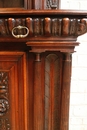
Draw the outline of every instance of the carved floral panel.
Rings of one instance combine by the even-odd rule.
[[[9,113],[8,115],[9,107],[9,92],[8,91],[9,87],[8,83],[9,77],[8,79],[9,75],[8,77],[8,72],[2,71],[0,71],[0,130],[10,130],[9,117],[8,118]]]

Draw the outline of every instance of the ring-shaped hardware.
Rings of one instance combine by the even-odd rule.
[[[27,37],[29,33],[29,29],[27,27],[23,26],[18,25],[20,26],[15,27],[12,29],[12,33],[13,37],[18,38],[23,38]],[[16,35],[14,34],[14,30],[16,30],[17,29],[26,29],[27,31],[28,32],[24,35],[20,34],[22,35]]]

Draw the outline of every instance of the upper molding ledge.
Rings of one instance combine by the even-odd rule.
[[[6,16],[7,15],[21,15],[19,16],[23,15],[21,16],[25,15],[23,16],[28,15],[51,15],[55,16],[56,15],[61,15],[59,16],[63,15],[68,16],[66,15],[75,16],[87,17],[87,10],[63,10],[65,9],[53,10],[54,9],[50,10],[36,10],[34,9],[28,10],[17,8],[0,8],[0,15]]]
[[[8,9],[4,8],[6,9],[0,9],[0,17],[1,15],[0,22],[0,38],[1,40],[4,36],[5,37],[8,39],[17,39],[12,36],[12,30],[14,30],[13,33],[14,35],[18,35],[19,38],[21,42],[21,39],[22,35],[25,36],[27,36],[25,39],[23,36],[22,41],[29,41],[27,40],[33,41],[33,38],[37,41],[39,37],[39,40],[71,40],[76,41],[77,37],[87,32],[87,11],[71,10],[27,10],[21,9],[23,10],[17,9]],[[27,35],[26,34],[26,26],[29,30],[29,34]],[[24,28],[20,28],[21,25]],[[18,27],[19,25],[19,29]]]

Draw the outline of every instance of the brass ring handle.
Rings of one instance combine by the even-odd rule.
[[[12,33],[13,37],[18,38],[23,38],[27,37],[29,33],[29,29],[27,27],[23,26],[18,25],[20,26],[15,27],[12,29]],[[23,34],[19,35],[15,35],[14,33],[14,29],[15,30],[17,29],[21,30],[19,29],[26,29],[27,33],[26,31],[26,34],[22,35]]]

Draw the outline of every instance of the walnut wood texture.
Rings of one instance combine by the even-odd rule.
[[[46,52],[41,54],[41,61],[37,61],[38,63],[34,63],[35,57],[36,56],[32,53],[30,53],[29,64],[29,71],[30,79],[29,83],[30,89],[30,95],[31,100],[30,101],[32,105],[30,107],[30,128],[31,130],[35,129],[35,127],[36,125],[36,129],[39,130],[40,128],[43,130],[58,130],[56,129],[63,130],[68,130],[69,109],[69,103],[70,89],[70,85],[71,67],[71,54],[56,52],[52,52],[48,53]],[[37,75],[32,73],[32,72],[36,72],[37,70]],[[34,77],[34,76],[36,75],[37,76],[36,81]],[[33,104],[33,102],[38,105],[37,106]],[[33,119],[35,123],[35,126],[33,124]],[[37,116],[37,121],[35,121],[35,119]],[[32,59],[32,62],[30,62],[30,59]],[[39,72],[38,69],[38,65],[39,64]],[[37,93],[35,93],[36,90],[38,90]],[[34,108],[34,113],[33,110],[33,106]],[[39,92],[41,93],[37,94]],[[38,75],[39,73],[39,77]],[[35,84],[34,82],[35,80]],[[44,87],[45,85],[45,89]],[[36,89],[37,87],[38,89]],[[42,122],[42,126],[41,124]],[[39,114],[41,115],[38,115]]]
[[[34,95],[32,99],[32,101],[35,95],[36,99],[35,97],[35,103],[38,107],[37,106],[38,110],[35,109],[34,114],[34,116],[32,113],[33,119],[31,120],[34,120],[35,124],[37,130],[41,130],[39,129],[42,128],[42,130],[58,130],[56,129],[63,130],[68,130],[69,122],[69,108],[70,90],[70,86],[71,68],[71,53],[74,52],[74,47],[79,44],[78,42],[74,42],[68,41],[70,42],[59,42],[55,43],[51,42],[27,42],[27,45],[32,47],[30,51],[34,53],[41,53],[41,63],[39,60],[37,56],[37,59],[40,63],[37,63],[37,67],[33,68],[34,69],[36,70],[37,74],[37,76],[35,72],[34,76],[35,74],[37,77],[35,81],[35,83],[32,88],[32,93],[33,91]],[[39,93],[40,92],[39,96],[38,93],[36,95],[35,93],[36,87]],[[34,117],[36,118],[37,116],[37,123],[34,118]],[[33,103],[31,109],[32,110],[33,109]],[[40,113],[40,116],[38,116],[38,113]],[[32,129],[33,127],[33,123],[31,127]],[[30,112],[31,113],[33,111],[30,111]],[[47,52],[48,50],[49,54]],[[39,72],[39,77],[38,75]],[[38,68],[39,66],[39,70]],[[45,74],[44,72],[45,70]],[[45,89],[44,87],[45,85]],[[42,88],[42,92],[41,90]],[[56,92],[57,90],[57,94]],[[36,105],[34,107],[35,108]],[[39,128],[38,126],[39,124]],[[33,81],[34,83],[34,80]],[[41,114],[42,113],[44,114]],[[41,125],[42,124],[44,125]]]
[[[46,130],[58,130],[56,129],[60,128],[60,122],[61,102],[61,91],[62,87],[61,84],[62,63],[63,57],[62,53],[58,52],[45,52],[47,53],[42,53],[40,57],[41,57],[41,62],[39,58],[39,60],[35,61],[35,54],[33,53],[29,53],[29,86],[30,104],[29,102],[30,110],[29,108],[30,121],[29,126],[30,130],[35,130],[33,129],[41,130],[39,129]]]
[[[23,7],[23,5],[24,1],[22,0],[23,1],[19,0],[15,0],[11,1],[13,0],[10,0],[6,1],[0,1],[0,8],[4,8],[17,7]]]
[[[76,40],[77,36],[81,35],[87,32],[87,21],[86,16],[87,18],[87,12],[75,11],[57,10],[40,10],[42,11],[34,10],[26,10],[28,11],[22,10],[20,11],[19,9],[18,11],[9,9],[7,10],[1,10],[0,12],[0,16],[1,14],[2,18],[0,18],[0,41],[3,41],[3,37],[5,37],[7,42],[12,40],[15,41],[17,40],[18,42],[18,39],[15,39],[12,35],[12,29],[15,27],[20,26],[24,26],[28,28],[29,30],[29,35],[25,38],[19,40],[20,43],[22,41],[25,42],[29,40],[29,41],[34,39],[34,41],[37,40],[61,40],[61,39],[65,41],[71,39]],[[16,29],[14,33],[16,35],[25,35],[27,30],[23,29],[18,28],[20,29]]]
[[[43,118],[42,113],[43,115],[42,110],[42,95],[41,80],[41,61],[40,54],[36,54],[35,64],[34,69],[34,130],[39,130],[43,129],[43,119],[42,116]]]
[[[71,66],[72,58],[70,53],[66,53],[64,55],[63,64],[63,68],[62,72],[63,70],[62,84],[62,89],[61,104],[61,117],[60,130],[68,130],[69,128],[69,107],[70,93],[70,88],[71,74]]]
[[[0,116],[1,116],[5,115],[8,111],[9,107],[9,103],[8,90],[8,73],[4,72],[0,72]]]
[[[28,9],[29,8],[27,4],[28,1],[29,1],[30,4],[30,1],[28,0],[11,0],[6,1],[4,0],[5,1],[0,1],[0,7],[3,11],[4,10],[7,8],[8,10],[12,8],[13,8],[14,11],[17,7],[18,10],[22,10],[24,7],[24,9]]]
[[[46,1],[42,0],[38,1],[39,0],[12,0],[14,1],[10,0],[7,1],[3,0],[5,1],[0,1],[0,9],[1,7],[4,11],[7,7],[7,11],[8,10],[12,8],[12,10],[20,10],[25,9],[23,10],[28,9],[58,9],[59,7],[59,0],[54,1],[56,0],[44,0]]]
[[[36,52],[35,54],[33,53],[29,53],[29,58],[28,62],[29,70],[29,105],[30,103],[29,108],[29,129],[32,130],[36,130],[34,129],[40,130],[40,129],[44,130],[44,72],[45,74],[44,67],[44,61],[45,55],[43,54],[42,53],[40,57],[38,56],[39,54],[36,55]]]
[[[26,57],[25,53],[21,52],[0,52],[0,87],[0,114],[0,130],[10,129],[15,130],[21,130],[19,129],[25,130],[23,129],[27,130],[27,125],[28,127],[27,121],[28,123],[28,117],[26,99],[28,98],[27,95],[27,90],[26,67]],[[3,102],[3,106],[2,108],[2,104]],[[9,107],[7,106],[8,104],[9,106]],[[2,99],[2,103],[1,101]]]
[[[44,41],[46,42],[38,42],[40,41],[36,42],[38,41],[34,42],[28,41],[30,42],[25,43],[28,45],[26,46],[31,46],[31,48],[30,52],[40,52],[38,53],[49,51],[54,51],[67,52],[71,53],[74,52],[75,45],[76,46],[80,45],[79,44],[79,42],[75,42],[71,41],[67,42],[69,41],[63,42],[64,41],[59,42],[61,41],[57,42],[46,41],[48,42]]]
[[[26,27],[29,29],[29,34],[27,38],[27,39],[31,40],[29,39],[33,37],[44,38],[44,41],[46,37],[48,38],[53,37],[54,39],[55,40],[62,37],[62,38],[64,37],[65,38],[70,37],[70,38],[74,37],[76,38],[78,36],[83,34],[87,32],[87,19],[83,18],[82,19],[72,18],[61,16],[63,18],[59,18],[56,16],[55,18],[49,17],[45,17],[39,18],[39,16],[36,18],[29,17],[23,18],[12,18],[0,19],[0,37],[1,35],[0,39],[2,36],[7,37],[5,36],[13,37],[12,34],[12,29],[15,27],[21,26]],[[20,29],[21,28],[17,29],[19,28],[15,29],[13,33],[16,35],[24,35],[26,34],[26,30],[24,28]]]
[[[56,130],[60,129],[60,109],[61,93],[61,69],[62,71],[61,67],[62,69],[61,58],[63,58],[56,54],[50,54],[46,56],[45,63],[45,130]]]
[[[31,1],[32,0],[26,1],[25,2],[26,9],[30,9],[35,8],[36,10],[30,10],[26,10],[20,7],[18,8],[8,8],[0,9],[0,69],[0,130],[10,129],[15,130],[68,130],[69,120],[69,108],[70,88],[71,66],[71,56],[74,51],[75,46],[79,46],[79,42],[76,42],[78,36],[83,34],[87,32],[87,12],[85,11],[55,10],[55,8],[58,8],[58,0],[45,0],[47,1],[42,0],[37,3],[37,0]],[[21,29],[20,26],[26,26],[29,30],[29,35],[25,38],[14,38],[12,35],[12,28],[19,26],[14,32],[15,35],[26,35],[26,28]],[[38,10],[36,9],[43,9],[47,7],[50,10]]]
[[[3,0],[5,1],[0,1],[0,8],[5,8],[3,9],[8,8],[13,8],[13,9],[17,8],[22,9],[22,8],[27,9],[59,9],[59,1],[61,0],[9,0],[7,1]]]
[[[33,0],[33,9],[59,9],[59,5],[60,7],[59,2],[61,0],[43,0],[37,1],[39,0]]]

